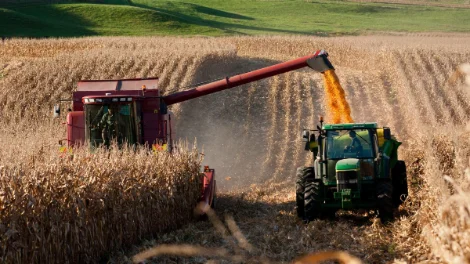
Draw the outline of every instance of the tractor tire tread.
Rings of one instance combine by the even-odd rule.
[[[304,218],[305,205],[304,196],[305,190],[305,186],[306,182],[315,178],[314,169],[313,167],[302,167],[304,166],[297,168],[296,175],[296,208],[297,216],[300,218]]]
[[[303,177],[303,171],[305,167],[298,167],[296,173],[296,207],[297,215],[300,219],[304,217],[304,191],[305,187]]]
[[[385,223],[393,218],[393,212],[394,208],[393,199],[393,186],[391,181],[389,180],[382,180],[377,183],[377,200],[380,220]]]
[[[313,179],[314,180],[311,179],[305,183],[304,202],[305,202],[304,207],[304,219],[308,221],[310,221],[319,217],[321,212],[320,198],[321,182],[317,180]]]
[[[406,165],[404,161],[400,160],[396,162],[396,164],[392,170],[392,177],[393,191],[394,189],[393,196],[393,203],[395,208],[398,208],[408,196],[407,176],[406,169]]]

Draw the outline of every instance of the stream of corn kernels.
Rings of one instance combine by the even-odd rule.
[[[337,124],[342,122],[347,123],[352,123],[354,122],[351,116],[351,112],[350,107],[345,97],[345,93],[339,82],[339,80],[333,69],[325,71],[322,75],[324,80],[325,86],[325,91],[327,95],[328,108],[331,113],[331,123]]]

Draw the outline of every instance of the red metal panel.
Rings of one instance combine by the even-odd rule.
[[[167,141],[167,130],[168,124],[166,120],[162,120],[160,123],[159,128],[159,134],[163,136],[164,138],[163,140],[165,144]]]
[[[202,181],[203,183],[201,196],[200,201],[206,203],[206,206],[211,206],[213,201],[213,197],[215,192],[215,170],[213,169],[209,169],[205,171],[204,172],[204,173]]]
[[[144,112],[142,117],[143,117],[142,123],[143,137],[143,143],[147,143],[151,145],[155,143],[160,143],[160,141],[164,142],[165,136],[161,118],[162,117],[159,113]]]
[[[158,79],[147,79],[143,80],[131,80],[121,81],[121,86],[117,88],[122,91],[131,90],[141,90],[143,85],[145,85],[147,90],[153,89],[157,89],[157,87]]]
[[[115,91],[117,86],[118,82],[117,80],[113,80],[109,81],[80,81],[77,85],[77,91]]]
[[[163,97],[163,99],[167,105],[169,105],[177,103],[223,90],[259,80],[276,75],[308,66],[307,60],[317,57],[319,55],[326,55],[327,53],[320,50],[311,55],[289,61],[246,73],[238,75],[203,85],[190,90],[185,91],[173,94]]]
[[[143,79],[129,79],[107,80],[85,80],[79,81],[77,87],[77,91],[108,91],[141,90],[143,84],[148,89],[157,89],[158,82],[158,78],[145,78]]]
[[[142,91],[142,85],[146,86],[145,96],[159,96],[159,93],[157,89],[158,82],[158,78],[146,78],[144,79],[130,79],[108,80],[83,80],[78,82],[76,92],[73,93],[73,111],[83,111],[82,97],[87,96],[97,96],[104,95],[107,93],[111,93],[113,95],[121,95],[140,96],[144,96],[144,93]]]
[[[73,106],[72,110],[75,111],[83,111],[83,107],[82,98],[85,96],[103,96],[107,93],[111,93],[111,95],[137,96],[141,97],[141,96],[145,95],[147,97],[157,97],[160,95],[158,90],[148,90],[143,94],[141,90],[132,90],[120,91],[110,90],[108,91],[77,91],[73,93]],[[155,100],[159,103],[159,98],[151,98],[148,100]],[[159,105],[156,107],[159,108]]]
[[[67,118],[67,138],[68,146],[73,146],[83,144],[85,140],[85,125],[84,112],[82,111],[76,111],[68,113]]]

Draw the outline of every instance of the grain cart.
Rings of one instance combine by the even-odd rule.
[[[304,129],[302,138],[305,143],[305,149],[313,152],[314,160],[313,167],[299,167],[297,171],[296,194],[297,215],[308,221],[323,215],[332,215],[339,209],[378,209],[379,215],[382,221],[390,220],[393,216],[393,210],[402,203],[408,194],[405,162],[397,159],[397,149],[401,143],[394,139],[389,128],[381,128],[374,123],[324,124],[320,117],[320,126],[315,130]]]
[[[322,49],[310,55],[282,63],[208,83],[189,90],[179,92],[168,95],[161,95],[158,86],[158,78],[109,80],[88,80],[80,81],[76,90],[73,94],[72,109],[67,115],[67,145],[71,147],[86,144],[92,147],[99,146],[108,146],[112,140],[119,145],[126,144],[132,145],[145,144],[157,149],[172,151],[175,134],[172,124],[172,114],[168,110],[168,106],[188,100],[231,88],[276,75],[308,66],[317,71],[322,71],[331,67],[327,58],[328,54]],[[215,171],[205,165],[201,199],[209,205],[213,205],[213,199],[215,192]],[[54,109],[54,116],[60,115],[60,108],[57,104]]]

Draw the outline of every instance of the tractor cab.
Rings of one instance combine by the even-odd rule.
[[[350,171],[349,173],[353,178],[353,173],[358,175],[362,180],[372,180],[376,174],[375,171],[379,168],[376,159],[379,155],[379,150],[377,138],[377,127],[376,123],[367,123],[363,124],[324,125],[322,135],[320,136],[322,149],[321,157],[324,163],[317,162],[319,166],[324,165],[324,175],[327,179],[326,184],[336,185],[338,176],[340,174]]]
[[[375,157],[376,153],[376,144],[374,135],[374,131],[366,128],[356,128],[358,129],[342,130],[338,130],[334,129],[330,130],[326,130],[326,136],[325,145],[326,157],[333,160],[337,160],[347,158],[369,159]]]

